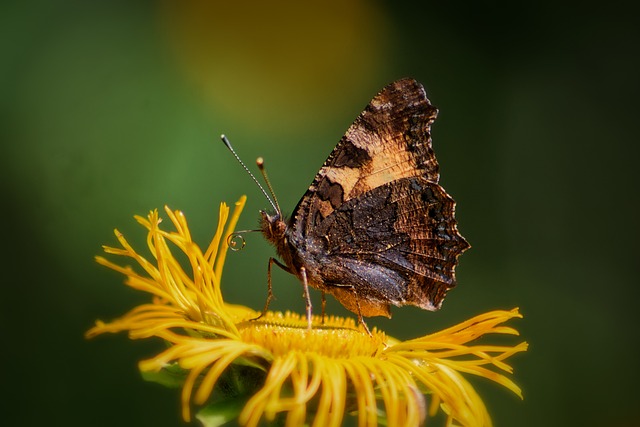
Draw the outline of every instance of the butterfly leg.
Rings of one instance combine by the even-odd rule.
[[[372,337],[372,335],[362,315],[359,300],[359,298],[355,289],[355,287],[351,286],[351,289],[354,295],[354,298],[356,303],[358,319],[358,322],[362,325],[369,336]]]
[[[326,305],[326,292],[323,290],[321,293],[321,300],[322,308],[321,310],[322,314],[321,321],[324,326],[325,321]]]
[[[358,318],[358,322],[362,325],[369,336],[373,336],[372,335],[364,319],[362,314],[358,295],[355,287],[351,285],[335,284],[330,285],[342,288],[348,288],[353,294],[354,299],[356,307]],[[324,297],[324,292],[323,295]]]
[[[307,278],[306,271],[305,267],[301,267],[300,272],[302,279],[304,291],[304,296],[306,303],[306,314],[308,326],[308,330],[312,330],[312,307],[309,290]]]
[[[272,266],[274,263],[281,268],[287,272],[291,273],[288,267],[280,262],[276,259],[272,257],[269,258],[267,275],[268,283],[268,293],[266,302],[264,307],[260,315],[252,320],[257,320],[265,315],[271,302],[274,297],[272,286],[271,274]]]

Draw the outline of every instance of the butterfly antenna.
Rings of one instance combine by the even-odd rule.
[[[282,213],[279,206],[275,193],[266,172],[264,165],[264,159],[260,156],[256,161],[257,166],[259,169],[272,196],[275,203],[276,210],[279,216],[282,218]]]
[[[279,207],[269,196],[269,195],[262,186],[252,173],[242,161],[233,148],[230,142],[224,134],[221,136],[221,140],[230,151],[236,159],[253,180],[262,192],[267,199],[271,205],[278,213],[281,217],[281,212]],[[265,180],[272,194],[273,196],[273,192],[270,185],[267,180]],[[265,176],[264,173],[263,171],[263,176]]]

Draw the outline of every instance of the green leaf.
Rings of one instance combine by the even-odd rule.
[[[209,404],[198,411],[196,417],[202,424],[205,427],[218,427],[229,423],[237,419],[247,400],[247,396],[238,396],[238,397],[219,400]]]
[[[141,374],[144,380],[160,384],[170,388],[181,388],[187,375],[187,371],[179,367],[178,363],[171,363],[162,368],[160,371],[141,371]]]

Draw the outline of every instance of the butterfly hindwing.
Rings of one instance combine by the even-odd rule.
[[[317,257],[325,290],[333,294],[347,307],[355,292],[370,312],[376,308],[381,315],[387,314],[389,303],[396,305],[415,305],[428,310],[438,309],[448,290],[455,285],[455,268],[458,256],[470,245],[459,235],[454,217],[455,203],[442,187],[421,176],[402,179],[377,187],[362,195],[346,202],[324,220],[313,235],[307,236],[306,248],[321,248],[316,255],[312,249],[308,255]],[[345,292],[344,283],[354,286],[353,292]]]

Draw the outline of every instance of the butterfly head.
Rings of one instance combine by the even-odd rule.
[[[260,227],[263,234],[267,240],[277,245],[277,242],[281,242],[284,241],[286,231],[288,227],[285,221],[284,222],[279,213],[275,213],[271,214],[261,209],[260,214],[261,215],[260,222]]]
[[[288,264],[291,259],[291,255],[287,236],[288,226],[279,213],[269,213],[261,209],[260,214],[260,228],[266,240],[270,242],[275,248],[279,256]]]

